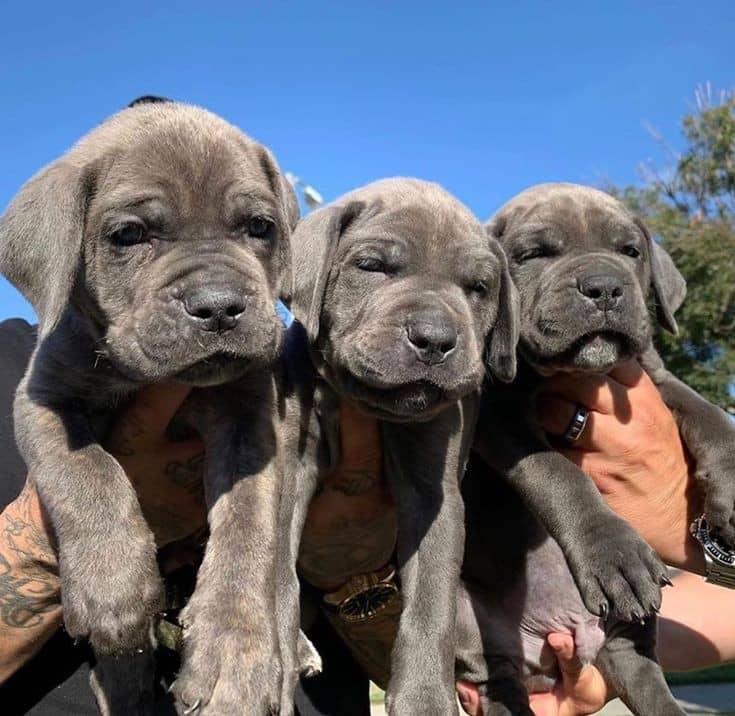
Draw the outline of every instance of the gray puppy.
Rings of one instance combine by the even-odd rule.
[[[725,539],[732,540],[735,475],[732,453],[735,428],[726,415],[667,372],[651,343],[652,325],[645,300],[653,292],[659,322],[670,331],[677,330],[673,315],[685,297],[684,281],[663,249],[653,241],[645,226],[613,197],[591,188],[557,183],[530,188],[506,204],[488,224],[488,232],[502,244],[521,298],[520,369],[516,385],[488,391],[476,443],[484,461],[474,460],[463,487],[467,505],[467,541],[464,572],[468,589],[460,599],[460,674],[487,683],[486,714],[530,714],[525,686],[547,689],[553,681],[555,661],[543,643],[549,631],[572,632],[581,659],[595,661],[629,707],[637,714],[680,714],[655,660],[655,618],[643,618],[659,607],[659,583],[665,580],[664,568],[630,527],[607,509],[590,480],[535,433],[529,421],[530,404],[542,376],[562,371],[604,374],[625,359],[639,358],[675,415],[704,490],[706,517]],[[617,404],[616,409],[623,418],[630,406]]]
[[[454,635],[457,585],[463,545],[463,511],[459,488],[475,421],[478,392],[485,375],[486,336],[492,331],[486,353],[493,374],[508,381],[515,373],[516,303],[504,256],[468,209],[436,185],[410,179],[389,179],[358,189],[300,221],[293,238],[296,314],[304,316],[318,378],[308,399],[321,424],[306,423],[300,434],[301,461],[294,473],[288,510],[294,512],[290,555],[279,562],[293,566],[306,510],[319,480],[339,460],[335,418],[339,399],[346,396],[367,413],[379,419],[387,475],[397,502],[399,529],[397,557],[404,608],[393,653],[387,706],[390,714],[449,714],[457,711],[454,690]],[[298,619],[292,610],[284,637],[293,643]],[[292,604],[297,585],[294,571],[290,574]]]
[[[18,443],[52,522],[58,546],[64,620],[70,635],[88,638],[99,661],[93,683],[102,711],[122,714],[143,713],[150,708],[149,634],[153,616],[164,604],[154,539],[123,469],[98,443],[113,408],[142,385],[171,380],[197,386],[232,385],[192,393],[186,411],[206,442],[205,482],[210,535],[195,594],[185,612],[184,665],[176,686],[181,710],[199,706],[208,713],[264,713],[280,699],[281,679],[274,614],[276,530],[280,475],[277,381],[273,370],[283,332],[274,303],[290,294],[290,231],[299,210],[269,151],[223,120],[199,108],[176,103],[140,104],[114,115],[32,179],[19,192],[0,221],[0,268],[32,303],[40,319],[40,339],[16,399],[15,420]]]

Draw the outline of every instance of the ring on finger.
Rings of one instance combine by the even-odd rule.
[[[588,421],[589,415],[588,409],[580,405],[575,407],[575,412],[563,436],[568,442],[576,442],[581,436],[584,431]]]

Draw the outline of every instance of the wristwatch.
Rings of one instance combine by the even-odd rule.
[[[691,524],[690,531],[691,533],[703,547],[705,562],[705,578],[707,582],[730,588],[735,590],[735,551],[719,542],[711,533],[703,514]]]
[[[370,619],[387,607],[399,593],[396,571],[392,565],[388,564],[382,569],[374,572],[353,576],[343,587],[336,591],[323,596],[325,607],[345,622],[358,622]]]

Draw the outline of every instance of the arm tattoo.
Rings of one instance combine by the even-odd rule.
[[[365,493],[375,487],[380,478],[380,472],[376,470],[361,469],[343,469],[339,470],[330,480],[329,488],[341,492],[348,496],[357,496]]]
[[[44,615],[59,608],[59,587],[57,562],[53,547],[43,528],[37,524],[37,519],[32,513],[31,497],[25,488],[13,504],[0,515],[0,623],[12,628],[31,628],[43,623]]]
[[[394,551],[396,535],[396,516],[394,511],[387,509],[382,515],[366,522],[357,522],[352,519],[340,520],[327,529],[306,529],[302,537],[298,563],[299,570],[304,578],[315,586],[342,584],[354,575],[361,574],[379,569],[389,561]]]

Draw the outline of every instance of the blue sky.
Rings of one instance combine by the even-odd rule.
[[[644,128],[650,122],[675,145],[679,140],[679,119],[691,107],[695,86],[709,80],[717,89],[735,86],[735,4],[732,0],[699,2],[443,2],[403,0],[362,2],[196,2],[52,3],[31,1],[5,5],[0,33],[0,205],[4,208],[22,183],[104,117],[142,93],[156,93],[207,106],[271,147],[282,165],[313,183],[327,199],[379,177],[408,174],[441,182],[484,219],[517,191],[540,181],[561,180],[595,184],[635,182],[638,163],[661,155]],[[0,283],[0,316],[33,316],[29,308],[6,283]]]

